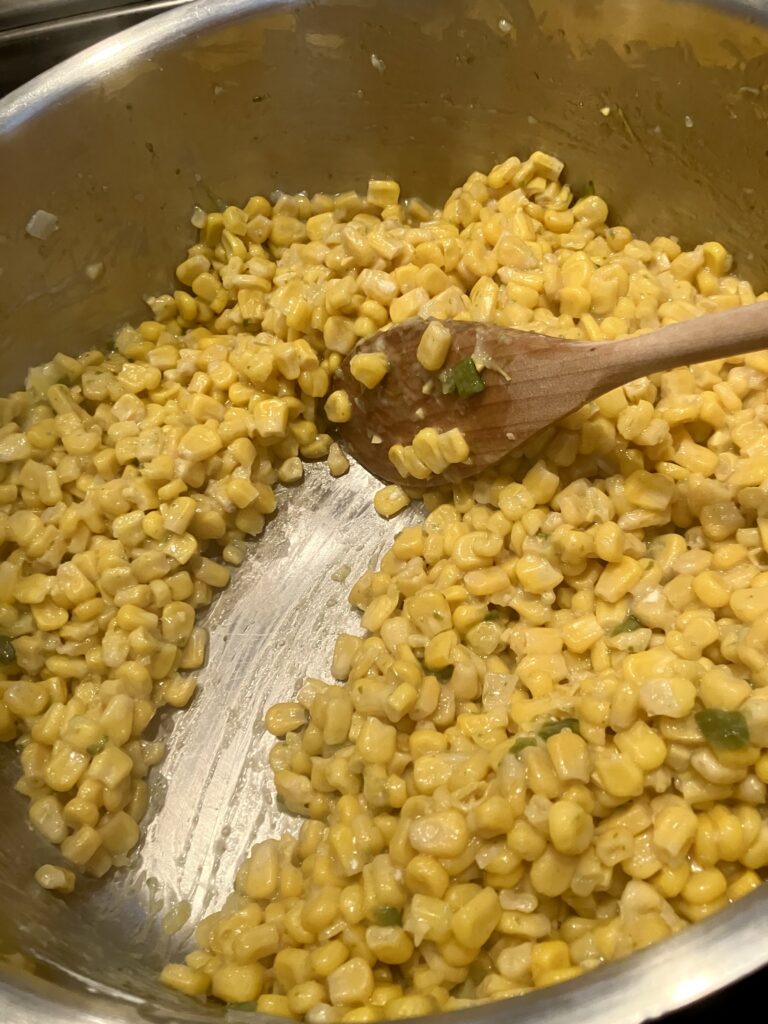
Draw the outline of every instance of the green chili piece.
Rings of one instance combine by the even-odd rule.
[[[10,665],[16,663],[16,654],[14,644],[10,637],[4,635],[0,635],[0,664]]]
[[[400,908],[385,905],[377,907],[374,912],[374,919],[377,925],[382,926],[400,926],[402,919],[402,914]]]
[[[458,362],[453,369],[453,376],[457,393],[461,398],[467,398],[484,391],[486,386],[482,379],[476,365],[470,356]]]
[[[558,720],[554,720],[546,724],[539,729],[539,736],[546,741],[552,736],[563,731],[568,730],[580,735],[580,724],[578,719],[571,717]]]
[[[748,745],[750,741],[749,730],[745,717],[741,712],[710,708],[696,713],[694,717],[704,737],[711,746],[726,750],[738,750]]]
[[[615,636],[625,632],[633,631],[642,627],[642,623],[630,612],[623,621],[614,627],[611,632],[611,636]]]
[[[516,740],[516,741],[511,748],[511,753],[517,755],[527,748],[532,746],[536,746],[538,741],[534,736],[525,736]]]

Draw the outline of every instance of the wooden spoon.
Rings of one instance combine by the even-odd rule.
[[[438,374],[426,371],[416,359],[417,345],[429,321],[411,318],[365,339],[343,361],[333,385],[348,390],[353,406],[352,418],[340,428],[341,437],[357,459],[368,470],[383,480],[423,488],[461,480],[476,474],[526,442],[539,431],[611,389],[648,374],[709,360],[721,359],[768,347],[768,301],[716,314],[708,314],[617,342],[567,341],[512,328],[465,321],[442,321],[452,334],[452,343],[444,368],[451,368],[468,356],[480,363],[485,390],[464,400],[456,394],[443,395]],[[458,426],[470,446],[470,458],[423,482],[401,477],[387,456],[392,444],[409,444],[420,429],[430,426],[442,432]],[[350,359],[358,353],[385,352],[391,369],[374,389],[363,388],[350,374]]]

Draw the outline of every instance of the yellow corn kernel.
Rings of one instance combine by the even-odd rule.
[[[727,274],[730,269],[732,260],[726,249],[719,242],[707,242],[702,245],[701,249],[706,267],[714,274],[719,277]]]
[[[536,943],[531,951],[530,970],[534,985],[541,986],[544,977],[553,971],[571,968],[571,961],[569,948],[566,942],[559,940],[551,940],[543,942]]]
[[[128,814],[121,810],[104,817],[97,830],[103,848],[111,855],[125,855],[135,846],[139,838],[139,829],[135,820]]]
[[[130,774],[133,769],[133,761],[125,752],[115,747],[109,747],[105,750],[95,755],[87,771],[87,776],[101,782],[107,787],[113,789],[120,785]]]
[[[222,448],[222,441],[218,432],[212,428],[200,425],[190,428],[182,437],[179,443],[179,453],[181,457],[192,462],[204,461],[217,453]]]
[[[411,844],[417,852],[430,854],[435,857],[455,857],[464,851],[469,840],[469,833],[464,816],[456,810],[447,810],[418,817],[409,824],[408,834]]]
[[[380,383],[389,370],[389,361],[384,353],[371,352],[373,353],[358,353],[350,358],[350,372],[352,377],[368,389],[372,389]]]
[[[327,977],[348,958],[349,950],[342,941],[335,939],[312,951],[310,955],[310,963],[313,974],[321,978]]]
[[[295,1015],[291,1009],[289,1000],[286,995],[268,993],[260,995],[256,1003],[256,1007],[258,1012],[263,1014],[291,1019],[295,1019]]]
[[[210,985],[210,976],[202,971],[195,970],[183,964],[168,964],[163,967],[160,976],[160,981],[168,987],[189,996],[203,995],[208,992]]]
[[[734,900],[740,899],[747,895],[762,884],[762,880],[756,872],[751,870],[745,870],[731,881],[728,886],[727,892],[729,899]]]
[[[284,399],[268,398],[256,402],[251,411],[255,432],[262,439],[280,438],[285,436],[288,427],[289,405]]]
[[[361,957],[353,957],[333,971],[327,978],[327,983],[330,1003],[334,1006],[364,1006],[371,997],[374,987],[374,978],[369,964]]]
[[[601,560],[612,563],[620,562],[624,552],[624,534],[616,522],[606,522],[600,524],[596,527],[594,541],[596,554]]]
[[[377,959],[383,963],[395,965],[405,963],[413,954],[414,946],[410,936],[401,927],[393,926],[372,926],[366,929],[365,937],[367,946]]]
[[[697,575],[693,581],[693,590],[696,596],[705,606],[715,609],[724,608],[730,601],[730,592],[723,582],[720,574],[712,571],[705,571]]]
[[[697,832],[697,818],[692,809],[681,803],[676,803],[663,808],[655,818],[653,828],[653,839],[657,848],[672,859],[676,859],[689,848]]]
[[[235,956],[239,962],[245,962],[264,959],[276,955],[281,945],[281,933],[275,924],[268,923],[261,923],[245,929],[234,939],[233,948]]]
[[[547,741],[547,750],[552,762],[555,773],[561,781],[580,781],[586,783],[589,779],[590,768],[587,744],[581,736],[569,730],[564,730],[550,737]]]
[[[395,1020],[426,1016],[435,1012],[438,1008],[434,999],[430,995],[412,994],[393,999],[386,1003],[384,1010],[384,1018],[391,1020]]]
[[[653,474],[643,470],[638,470],[627,477],[624,487],[624,494],[627,500],[640,508],[656,512],[663,511],[670,505],[674,491],[674,483],[668,478],[659,474]]]
[[[665,761],[667,754],[667,746],[663,738],[645,722],[637,721],[627,729],[617,734],[614,741],[619,750],[628,755],[644,772],[650,772],[660,767]]]
[[[337,423],[344,423],[350,420],[352,413],[352,408],[351,401],[348,394],[345,390],[336,390],[329,395],[325,403],[324,408],[327,417],[330,422]]]
[[[417,348],[417,359],[424,368],[431,372],[437,372],[443,367],[452,343],[452,337],[449,329],[438,321],[431,321],[422,335]]]
[[[303,706],[295,702],[287,702],[273,705],[267,712],[265,718],[265,724],[269,732],[281,739],[291,732],[303,727],[307,721],[307,712]]]
[[[262,992],[265,976],[265,969],[260,964],[244,964],[238,965],[232,964],[220,967],[211,975],[211,994],[225,1002],[234,1004],[249,1002],[257,999]]]
[[[594,830],[592,816],[586,813],[583,808],[574,802],[566,799],[561,799],[553,803],[550,808],[548,822],[551,841],[555,849],[560,853],[574,855],[583,853],[590,845]]]
[[[34,877],[38,884],[46,890],[63,895],[71,894],[74,890],[77,876],[70,870],[56,865],[46,864],[38,868]]]
[[[507,799],[497,795],[493,795],[485,798],[470,811],[468,822],[472,834],[484,838],[490,838],[507,833],[512,827],[517,816],[515,810]]]
[[[408,506],[411,500],[402,488],[397,485],[389,485],[382,488],[375,493],[373,500],[374,507],[377,513],[384,518],[390,518],[397,514]]]
[[[693,872],[684,886],[681,895],[688,903],[698,906],[709,904],[719,899],[725,894],[727,887],[727,880],[721,871],[716,868],[708,868],[697,872]]]
[[[368,184],[367,197],[367,201],[372,205],[384,208],[398,203],[400,192],[400,187],[398,183],[391,179],[371,179]]]
[[[101,844],[100,834],[90,826],[84,825],[71,835],[66,838],[61,845],[61,852],[68,860],[80,867],[84,866],[97,852]]]
[[[649,716],[663,716],[671,718],[684,718],[693,711],[696,697],[696,689],[693,683],[681,676],[669,676],[671,677],[649,680],[640,686],[639,697],[640,705]]]
[[[621,751],[604,749],[595,756],[595,767],[598,779],[604,790],[612,796],[626,798],[637,796],[642,792],[644,781],[643,773],[633,759]]]
[[[551,846],[547,846],[542,854],[533,863],[530,870],[530,880],[535,891],[545,896],[555,897],[561,895],[570,885],[576,869],[576,858],[560,853]]]
[[[519,559],[515,566],[516,575],[522,586],[529,592],[535,594],[543,594],[554,589],[563,581],[563,575],[543,556],[536,554],[526,554]]]
[[[350,462],[338,444],[332,442],[328,452],[327,461],[330,473],[334,477],[338,477],[347,473],[350,467]]]
[[[623,598],[634,585],[639,581],[643,574],[643,568],[642,564],[629,556],[624,555],[618,563],[607,565],[595,585],[595,595],[602,600],[612,603],[616,603]]]
[[[411,892],[438,898],[443,896],[450,882],[450,877],[445,869],[434,857],[424,854],[416,854],[409,862],[405,870],[405,882]]]
[[[467,949],[478,949],[487,942],[499,922],[502,913],[498,895],[492,888],[485,888],[454,913],[451,922],[452,933],[458,942]]]
[[[340,1019],[346,1024],[372,1024],[383,1019],[383,1014],[379,1004],[358,1007],[345,1011]]]

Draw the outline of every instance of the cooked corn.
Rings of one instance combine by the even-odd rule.
[[[309,819],[300,835],[259,843],[239,871],[234,900],[198,928],[199,949],[162,971],[162,981],[176,990],[321,1024],[423,1015],[546,986],[658,940],[752,890],[768,868],[768,829],[761,816],[768,780],[766,577],[768,436],[763,413],[768,360],[762,353],[641,379],[601,397],[471,484],[429,492],[425,520],[396,537],[392,551],[352,589],[368,635],[339,638],[333,666],[340,688],[313,681],[296,700],[268,712],[276,787],[288,807]],[[558,159],[539,152],[471,175],[438,212],[401,197],[397,182],[373,180],[366,196],[260,198],[199,218],[200,240],[177,269],[179,288],[149,300],[156,319],[118,333],[113,352],[59,360],[30,373],[27,389],[3,401],[0,443],[0,530],[8,547],[0,572],[0,740],[21,740],[19,791],[29,796],[31,822],[73,865],[98,877],[135,846],[149,795],[145,776],[164,748],[140,738],[161,704],[183,707],[194,693],[195,679],[181,673],[205,660],[205,635],[195,621],[277,506],[272,485],[299,481],[303,459],[323,457],[337,474],[347,463],[316,414],[341,424],[352,415],[349,396],[330,387],[341,360],[363,336],[414,315],[431,319],[417,356],[430,373],[445,365],[450,339],[438,320],[456,317],[532,328],[564,339],[605,341],[754,300],[752,291],[730,274],[731,256],[715,241],[685,251],[670,237],[641,243],[626,228],[607,226],[608,207],[598,195],[573,202]],[[470,456],[461,432],[424,429],[390,455],[404,476],[425,480]],[[353,376],[374,388],[390,369],[381,352],[352,356]],[[35,874],[43,888],[66,894],[75,882],[70,869],[44,864]],[[388,487],[373,500],[381,515],[393,515],[410,502],[402,488]]]

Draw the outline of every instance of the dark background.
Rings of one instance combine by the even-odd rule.
[[[107,36],[150,16],[180,5],[189,0],[0,0],[0,97],[52,65]]]
[[[188,0],[102,0],[0,0],[0,98],[54,64],[109,35],[149,17],[190,1]],[[762,971],[719,994],[664,1019],[664,1024],[718,1024],[740,1012],[749,1012],[754,1021],[767,1020],[765,1000],[768,995],[768,967]]]

